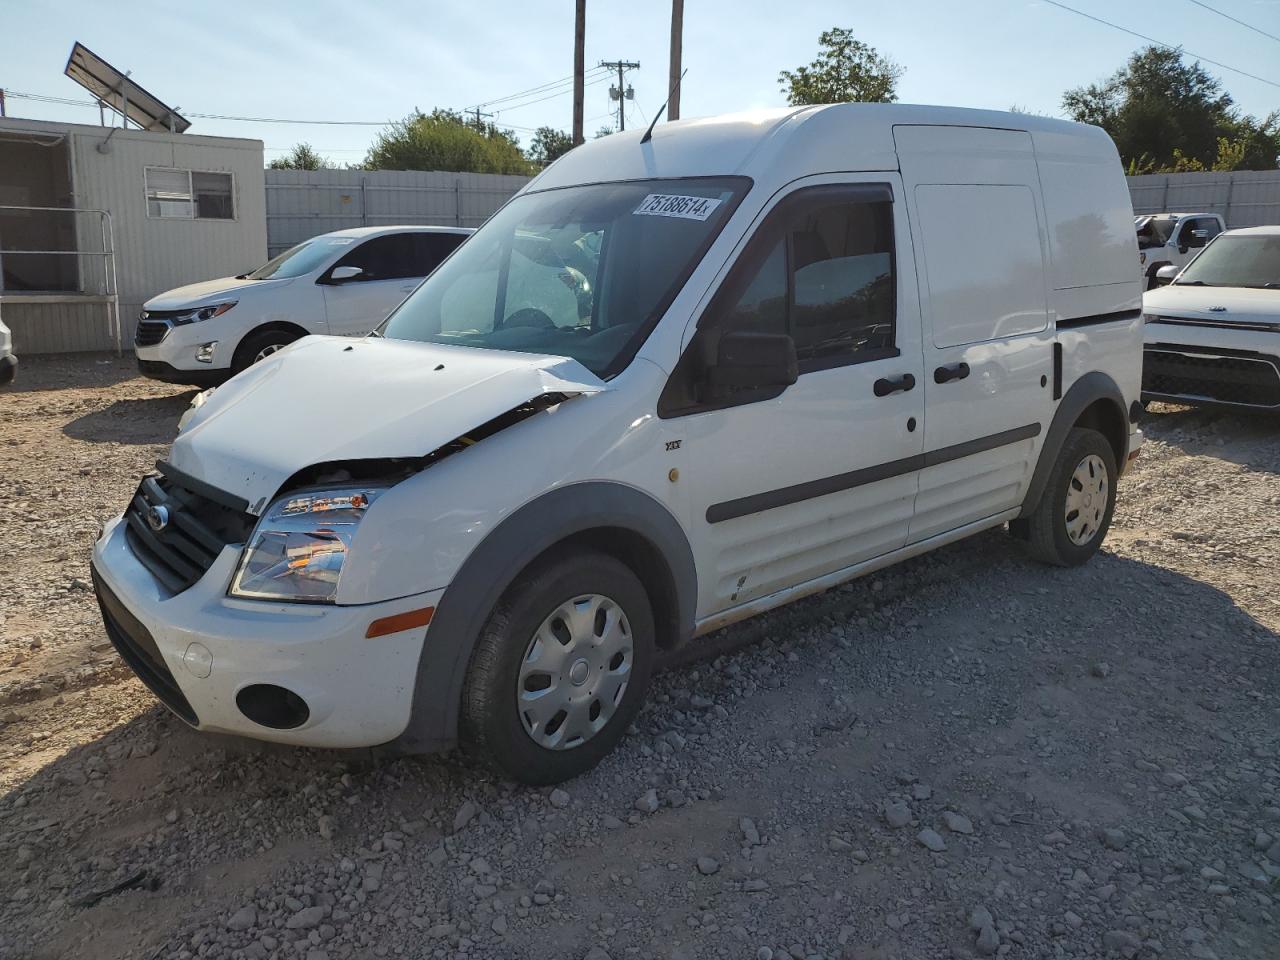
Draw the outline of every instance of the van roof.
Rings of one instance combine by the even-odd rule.
[[[433,233],[460,234],[466,235],[475,232],[473,228],[446,226],[400,225],[387,225],[385,226],[370,226],[350,228],[329,232],[322,235],[328,237],[341,237],[364,238],[394,233],[414,232]]]
[[[597,139],[570,151],[535,178],[528,188],[535,190],[583,183],[649,178],[741,175],[767,179],[776,174],[785,182],[796,177],[827,172],[890,170],[899,168],[892,129],[900,125],[969,126],[1029,131],[1039,139],[1053,137],[1053,149],[1079,155],[1114,154],[1114,147],[1102,129],[1068,121],[1018,113],[920,105],[856,103],[763,110],[663,123],[655,127],[650,142],[641,145],[643,130],[632,130]]]

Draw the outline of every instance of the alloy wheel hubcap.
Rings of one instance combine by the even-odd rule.
[[[563,750],[580,746],[607,726],[621,702],[629,683],[634,655],[634,645],[629,623],[623,609],[610,598],[595,594],[582,595],[560,604],[542,623],[527,646],[519,672],[516,691],[517,707],[524,730],[538,745],[548,749]]]
[[[283,344],[269,344],[259,351],[254,358],[254,363],[260,361],[283,348]]]
[[[1100,457],[1091,453],[1078,464],[1068,484],[1064,515],[1067,534],[1072,542],[1078,546],[1086,545],[1095,537],[1101,528],[1107,504],[1109,483],[1106,466]]]

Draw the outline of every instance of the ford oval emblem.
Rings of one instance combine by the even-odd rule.
[[[150,528],[155,532],[159,532],[165,529],[169,522],[169,512],[167,507],[163,505],[149,507],[147,514],[147,522]]]
[[[1223,306],[1212,306],[1208,309],[1212,312],[1220,313],[1227,312],[1227,307]]]

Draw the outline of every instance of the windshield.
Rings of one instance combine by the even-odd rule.
[[[256,270],[247,275],[247,279],[258,280],[295,278],[312,272],[353,245],[356,238],[348,237],[329,237],[321,236],[304,242],[278,255]]]
[[[673,180],[653,180],[577,186],[521,195],[505,206],[423,283],[378,330],[386,337],[513,351],[564,356],[579,361],[599,377],[613,376],[627,365],[712,242],[751,182],[744,178],[720,177]]]
[[[1150,217],[1138,218],[1135,224],[1136,228],[1139,250],[1164,246],[1169,240],[1177,221],[1173,218],[1161,219]]]
[[[1280,288],[1280,235],[1239,235],[1223,234],[1211,242],[1183,271],[1176,280],[1176,285],[1190,285],[1267,288]]]

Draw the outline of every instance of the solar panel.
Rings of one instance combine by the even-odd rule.
[[[66,65],[65,74],[86,89],[97,99],[134,122],[144,130],[182,132],[189,128],[190,122],[80,43],[75,42]]]

